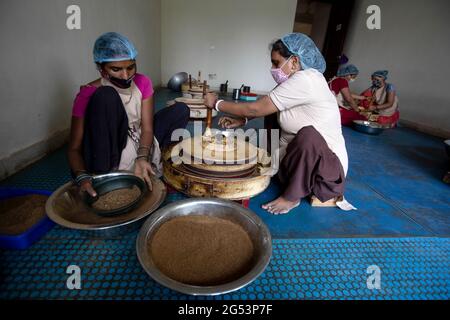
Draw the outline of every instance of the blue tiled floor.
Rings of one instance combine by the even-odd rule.
[[[276,198],[280,193],[280,188],[274,180],[265,192],[251,200],[250,206],[268,225],[275,238],[322,238],[345,237],[394,237],[417,236],[450,236],[450,187],[441,181],[442,176],[447,167],[447,161],[442,140],[419,133],[406,128],[398,128],[386,131],[380,136],[365,135],[348,128],[343,128],[350,160],[346,196],[349,201],[357,207],[358,211],[346,212],[332,208],[313,208],[305,201],[287,216],[272,216],[260,208],[261,204]],[[54,190],[69,179],[65,149],[61,149],[30,167],[2,182],[0,186],[7,186],[47,190]],[[167,100],[173,98],[174,94],[162,89],[155,97],[157,110],[164,107]],[[262,119],[250,121],[249,127],[262,128]],[[192,129],[192,123],[188,126]]]
[[[183,295],[162,286],[150,279],[141,267],[134,251],[136,234],[131,234],[119,239],[97,240],[79,239],[75,232],[55,227],[46,237],[26,251],[0,253],[0,285],[0,299],[96,299],[167,300],[221,300],[240,299],[244,300],[303,299],[449,299],[449,239],[437,238],[355,239],[317,239],[273,240],[273,258],[264,273],[249,285],[236,292],[214,297],[196,297]],[[67,290],[66,285],[66,268],[73,263],[81,268],[82,290]],[[380,289],[369,289],[367,285],[368,267],[375,265],[381,269]]]
[[[389,130],[378,136],[369,136],[344,128],[350,161],[346,197],[359,211],[346,212],[332,208],[313,208],[305,201],[286,216],[272,216],[259,207],[280,194],[280,188],[274,180],[266,191],[251,200],[250,206],[267,224],[274,239],[272,261],[264,273],[252,284],[234,293],[213,298],[218,299],[436,299],[450,299],[449,284],[450,187],[440,181],[448,163],[441,140],[404,128]],[[97,240],[81,238],[75,232],[57,226],[31,248],[23,251],[0,251],[0,299],[21,298],[34,299],[199,299],[182,295],[160,286],[147,276],[137,262],[135,250],[135,233],[116,239]],[[64,148],[0,183],[0,187],[9,187],[52,191],[70,179]],[[79,264],[86,274],[81,291],[70,291],[65,288],[66,268],[70,264]],[[374,264],[382,269],[382,289],[370,290],[366,287],[367,267]],[[164,107],[166,100],[175,96],[163,90],[156,95],[157,110]],[[165,204],[186,197],[176,193],[168,195]],[[253,120],[247,126],[262,128],[262,120]]]

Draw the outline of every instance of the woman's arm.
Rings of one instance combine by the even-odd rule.
[[[84,161],[82,155],[82,143],[84,128],[84,118],[72,117],[70,136],[69,145],[67,155],[68,155],[69,165],[73,173],[77,175],[78,172],[82,172],[86,171]]]
[[[370,107],[374,109],[372,110],[380,110],[387,109],[393,106],[393,105],[395,101],[395,92],[393,91],[391,92],[389,92],[387,96],[387,102],[383,104],[378,105],[374,105]]]
[[[219,110],[222,112],[237,116],[243,118],[254,118],[266,116],[274,113],[279,112],[277,108],[270,98],[269,96],[265,96],[255,102],[245,103],[237,103],[225,101],[221,101],[219,104]],[[217,101],[217,95],[210,93],[205,96],[205,103],[208,107],[213,109]]]
[[[84,131],[84,118],[72,117],[70,136],[69,145],[67,153],[70,168],[76,177],[82,174],[87,174],[84,161],[82,154],[82,143]],[[87,191],[91,196],[96,197],[96,192],[92,187],[91,181],[88,177],[80,182],[80,191]]]
[[[149,161],[150,153],[152,147],[153,141],[153,127],[154,105],[154,101],[153,97],[147,98],[149,99],[142,100],[141,113],[141,129],[140,144],[137,153],[136,161],[135,166],[135,175],[141,177],[147,184],[150,190],[152,190],[152,185],[151,181],[150,176],[155,174],[153,170]]]
[[[141,119],[141,127],[140,146],[142,146],[151,148],[153,141],[153,128],[154,106],[154,101],[153,97],[147,98],[149,99],[142,100]]]
[[[341,89],[341,93],[346,102],[348,103],[353,110],[358,111],[359,111],[357,104],[353,98],[351,93],[348,87],[346,87]]]
[[[367,98],[366,96],[358,95],[352,93],[352,98],[356,100],[366,100]]]

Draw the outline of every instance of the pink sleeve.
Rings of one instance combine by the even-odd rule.
[[[151,79],[146,76],[142,74],[136,74],[134,81],[136,85],[139,89],[141,92],[142,96],[142,100],[144,100],[149,98],[154,95],[154,91]]]
[[[94,93],[96,91],[97,87],[93,86],[82,86],[74,101],[72,112],[72,116],[80,118],[84,117],[87,106],[91,97]]]

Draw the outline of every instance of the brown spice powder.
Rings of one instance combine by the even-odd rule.
[[[100,198],[92,204],[92,208],[99,210],[115,210],[126,206],[136,200],[140,196],[141,190],[135,185],[131,188],[125,188],[114,190],[98,197]]]
[[[171,279],[187,284],[201,286],[219,285],[235,280],[248,272],[251,268],[254,252],[253,244],[248,234],[240,225],[224,219],[206,216],[185,216],[171,219],[160,227],[149,241],[150,254],[159,270]]]
[[[20,196],[0,201],[0,234],[7,235],[18,235],[25,232],[42,219],[45,217],[45,205],[49,196],[33,194],[31,195]]]

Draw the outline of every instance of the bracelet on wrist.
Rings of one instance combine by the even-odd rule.
[[[147,155],[148,156],[144,155],[139,155],[141,156],[137,156],[135,159],[135,162],[141,159],[145,159],[148,163],[149,159],[149,156]]]
[[[152,148],[149,146],[145,146],[141,145],[138,147],[138,151],[141,150],[149,150]]]
[[[79,175],[75,178],[75,182],[79,187],[83,181],[86,180],[92,181],[93,177],[90,175],[86,173],[83,173]]]
[[[137,157],[142,158],[140,157],[144,158],[143,157],[149,158],[150,154],[148,153],[139,153],[138,152]]]
[[[220,103],[224,101],[225,100],[218,100],[215,104],[215,110],[218,112],[220,112],[219,105]]]
[[[76,170],[74,171],[73,171],[76,178],[78,175],[84,174],[87,174],[87,171],[85,170]]]

